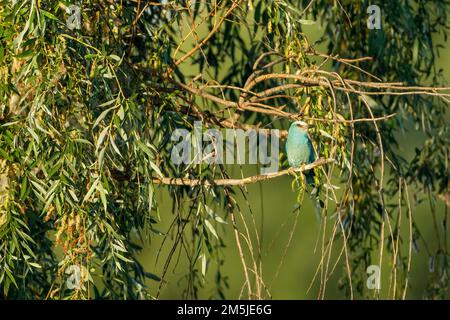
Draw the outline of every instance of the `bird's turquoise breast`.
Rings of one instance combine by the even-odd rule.
[[[312,145],[305,130],[303,130],[294,126],[290,128],[288,134],[288,138],[286,144],[286,150],[288,161],[291,167],[298,167],[304,164],[308,164],[314,162],[314,154]]]

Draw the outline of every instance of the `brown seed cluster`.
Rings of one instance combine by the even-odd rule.
[[[77,256],[81,255],[87,258],[90,254],[89,245],[90,241],[86,237],[84,224],[83,219],[81,214],[72,213],[64,216],[54,224],[57,229],[55,242],[63,248],[65,254],[69,255],[73,258],[77,258]]]

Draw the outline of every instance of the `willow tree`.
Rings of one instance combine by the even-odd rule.
[[[0,282],[3,298],[154,298],[160,294],[145,284],[148,277],[161,287],[166,274],[144,269],[136,258],[141,249],[138,238],[166,237],[173,247],[165,258],[165,266],[174,265],[174,253],[179,251],[190,260],[186,296],[195,298],[207,268],[217,269],[215,297],[225,297],[226,278],[221,272],[223,233],[216,230],[221,223],[223,231],[235,234],[235,248],[241,259],[244,277],[243,298],[269,298],[256,254],[259,239],[250,218],[242,214],[235,192],[247,193],[246,184],[272,179],[289,172],[298,183],[292,183],[301,204],[305,188],[320,199],[322,253],[320,298],[325,297],[326,283],[336,261],[330,258],[334,251],[343,267],[341,286],[349,298],[366,295],[363,275],[368,265],[389,261],[393,275],[389,295],[396,298],[406,297],[413,246],[421,238],[413,214],[415,206],[425,198],[430,200],[439,241],[429,254],[437,263],[427,291],[430,297],[448,297],[449,271],[447,244],[447,212],[436,212],[434,202],[448,198],[449,125],[445,118],[449,92],[443,85],[442,71],[435,68],[438,46],[432,41],[435,34],[446,34],[448,1],[391,1],[381,4],[381,29],[368,28],[369,2],[285,0],[269,1],[252,0],[174,1],[71,1],[1,0],[0,15]],[[311,134],[318,160],[307,168],[254,177],[230,177],[229,166],[202,161],[175,165],[170,156],[175,143],[170,136],[177,129],[193,130],[195,121],[201,121],[204,128],[252,129],[286,139],[285,129],[293,119],[315,124]],[[405,159],[398,147],[398,133],[414,128],[428,137],[411,162]],[[320,52],[301,29],[314,21],[325,28],[320,42],[327,43],[328,52]],[[169,190],[174,215],[160,214],[157,196],[164,184]],[[72,289],[67,283],[72,266],[78,266],[84,285]],[[305,187],[300,171],[312,168],[316,172],[313,190]],[[157,231],[162,220],[171,220],[170,230]],[[280,167],[287,168],[285,155],[280,156]]]

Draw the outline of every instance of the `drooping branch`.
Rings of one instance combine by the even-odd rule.
[[[321,166],[331,163],[335,161],[334,159],[327,159],[321,158],[316,161],[298,168],[291,168],[283,170],[278,172],[252,176],[240,179],[221,179],[207,180],[197,179],[175,178],[164,177],[162,178],[153,178],[152,181],[155,184],[169,185],[182,186],[189,186],[193,187],[202,185],[203,186],[241,186],[254,183],[263,181],[275,178],[296,172],[302,172]]]
[[[197,51],[203,47],[214,35],[220,28],[229,15],[237,8],[238,8],[241,3],[241,1],[235,1],[231,6],[224,14],[214,26],[213,28],[203,40],[202,40],[193,48],[183,56],[177,60],[174,64],[175,67],[179,65],[184,61],[191,56]],[[171,74],[173,71],[173,69],[169,69],[168,74]]]
[[[285,105],[277,106],[261,103],[263,100],[274,99],[278,97],[280,93],[284,93],[290,89],[300,89],[313,86],[318,87],[322,87],[359,95],[383,95],[387,96],[392,95],[396,96],[409,95],[426,95],[435,96],[449,102],[450,94],[450,87],[433,87],[405,86],[399,83],[389,83],[363,82],[347,79],[342,79],[326,81],[321,78],[306,75],[310,73],[316,73],[329,77],[336,78],[336,74],[331,73],[321,70],[308,70],[303,72],[299,75],[295,74],[267,74],[258,76],[251,81],[243,89],[236,87],[228,87],[246,93],[240,97],[239,102],[227,100],[223,97],[219,97],[206,91],[209,89],[217,89],[217,85],[210,86],[206,85],[199,88],[172,80],[171,81],[182,90],[191,94],[227,108],[235,109],[236,112],[248,111],[294,120],[305,120],[322,121],[322,119],[313,119],[301,114],[296,114],[284,111]],[[296,83],[286,83],[270,88],[258,93],[249,91],[253,87],[258,83],[268,80],[273,80],[275,79],[294,80]],[[220,121],[220,126],[228,128],[238,128],[241,126],[237,121],[238,117],[232,117]],[[347,123],[354,122],[372,121],[375,119],[335,119],[334,122],[343,122]],[[388,115],[375,120],[386,120],[394,115]],[[250,93],[253,96],[248,99],[242,99]],[[364,89],[356,89],[352,87],[355,86]],[[286,137],[286,132],[281,135]],[[371,91],[374,89],[378,89],[378,91]],[[291,98],[288,94],[284,96]]]

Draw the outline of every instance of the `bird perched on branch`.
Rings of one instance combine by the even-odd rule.
[[[299,121],[294,121],[289,128],[287,141],[285,146],[289,165],[293,168],[297,168],[315,161],[315,156],[313,147],[307,133],[309,126],[305,122]],[[309,195],[313,204],[316,215],[318,221],[321,222],[321,211],[322,205],[318,193],[318,189],[314,185],[314,170],[304,171],[307,184],[313,188],[309,193]]]
[[[304,122],[300,121],[296,121],[291,124],[288,132],[288,136],[286,144],[286,151],[289,164],[292,168],[297,168],[303,165],[309,164],[315,161],[314,149],[313,148],[307,132],[308,128],[308,124]],[[305,172],[307,184],[312,185],[314,182],[314,174],[312,170],[307,171],[309,172]]]

